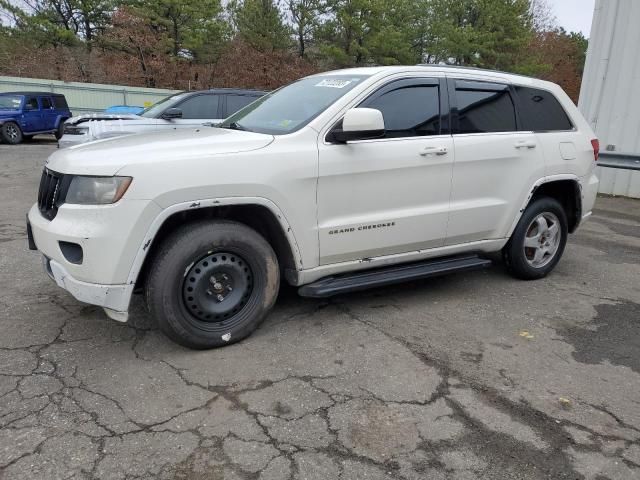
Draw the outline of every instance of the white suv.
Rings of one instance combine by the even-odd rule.
[[[487,254],[502,252],[509,271],[520,279],[536,279],[546,276],[560,260],[568,237],[591,212],[596,196],[598,180],[594,174],[599,148],[592,130],[565,93],[556,84],[497,72],[439,66],[353,68],[310,76],[275,91],[236,113],[216,128],[209,127],[104,140],[52,154],[43,173],[38,200],[28,214],[31,247],[42,251],[45,268],[56,283],[81,301],[104,307],[109,317],[125,322],[133,290],[143,289],[149,309],[164,332],[180,344],[195,348],[210,348],[238,341],[251,333],[275,303],[281,278],[298,287],[301,295],[319,297],[488,265]]]

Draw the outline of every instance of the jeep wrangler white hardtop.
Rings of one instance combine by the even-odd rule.
[[[29,246],[42,252],[44,267],[57,284],[82,302],[102,306],[111,318],[126,322],[133,290],[143,291],[149,308],[163,332],[179,343],[194,348],[218,347],[241,340],[255,329],[275,303],[281,280],[298,287],[300,295],[319,297],[489,265],[486,255],[501,251],[508,270],[522,280],[546,276],[560,260],[568,237],[592,211],[599,181],[594,173],[599,147],[593,131],[566,94],[556,84],[506,73],[441,66],[356,68],[305,77],[263,97],[234,114],[217,127],[201,127],[180,131],[100,140],[53,153],[43,171],[37,202],[28,213]]]

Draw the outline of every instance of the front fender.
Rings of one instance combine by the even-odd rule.
[[[202,199],[178,203],[164,209],[156,217],[151,224],[136,254],[127,279],[127,284],[132,285],[136,282],[148,253],[155,237],[166,220],[176,213],[206,208],[239,205],[259,205],[265,207],[271,211],[277,219],[289,243],[297,268],[302,269],[303,261],[297,240],[289,223],[278,206],[270,200],[262,197],[222,197],[224,198]]]

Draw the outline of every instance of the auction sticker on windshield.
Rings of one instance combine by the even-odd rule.
[[[343,88],[353,82],[351,81],[353,80],[330,79],[325,79],[314,85],[317,87],[339,88]]]

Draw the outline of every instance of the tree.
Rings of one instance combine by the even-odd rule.
[[[318,37],[321,42],[321,51],[330,62],[340,66],[348,66],[368,64],[388,64],[415,63],[419,58],[412,44],[412,35],[413,31],[410,19],[415,9],[410,6],[415,2],[409,0],[328,0],[328,17],[318,29]]]
[[[581,33],[567,33],[564,29],[560,28],[554,31],[540,32],[532,39],[526,57],[535,58],[540,67],[532,74],[561,85],[568,95],[577,103],[579,96],[581,83],[586,57],[588,42]]]
[[[261,51],[270,51],[287,48],[291,45],[290,30],[284,21],[283,14],[276,3],[272,0],[245,0],[240,3],[234,0],[229,5],[233,21],[240,37],[249,44]]]
[[[8,18],[10,18],[15,28],[30,36],[34,40],[42,44],[49,44],[54,46],[83,44],[90,51],[96,36],[103,32],[110,21],[110,16],[115,6],[115,0],[30,0],[19,3],[8,0],[0,0],[0,8]]]
[[[326,9],[326,2],[323,0],[288,0],[288,7],[294,31],[298,45],[298,53],[300,57],[305,57],[306,49],[308,43],[319,24],[319,19]]]
[[[131,0],[131,6],[136,15],[146,20],[151,27],[158,32],[166,35],[170,43],[170,53],[175,57],[181,56],[201,60],[209,60],[218,53],[219,48],[224,44],[227,36],[226,25],[222,18],[222,8],[220,0]]]
[[[425,45],[425,53],[434,63],[441,62],[519,72],[534,68],[528,63],[531,59],[523,57],[523,52],[529,44],[533,34],[532,19],[529,0],[431,0],[429,7],[430,20],[429,31],[430,44]]]

